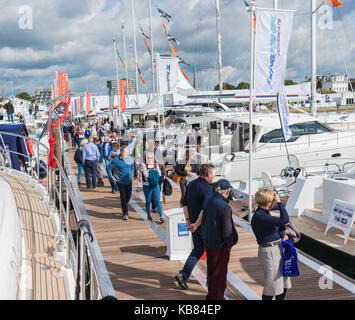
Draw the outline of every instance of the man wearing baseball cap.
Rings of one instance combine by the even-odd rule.
[[[227,274],[231,248],[238,242],[238,234],[234,225],[232,217],[232,211],[228,200],[232,187],[227,179],[221,179],[214,183],[214,195],[207,200],[204,205],[203,226],[204,224],[204,240],[206,248],[207,262],[208,292],[205,300],[223,300],[227,282]]]

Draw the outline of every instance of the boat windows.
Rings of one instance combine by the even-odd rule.
[[[292,137],[287,142],[292,142],[296,141],[301,135],[319,134],[328,132],[332,132],[332,130],[324,125],[320,123],[315,121],[301,123],[290,125],[290,129],[292,133]],[[262,143],[277,143],[284,142],[283,134],[281,129],[276,129],[267,133],[262,136],[259,142]]]

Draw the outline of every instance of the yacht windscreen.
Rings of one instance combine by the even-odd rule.
[[[300,123],[290,125],[290,129],[292,133],[292,137],[287,142],[292,142],[302,135],[319,134],[323,133],[332,132],[332,130],[326,126],[316,121],[312,121],[308,122]],[[279,129],[275,129],[267,133],[262,136],[259,142],[262,143],[275,143],[284,142],[283,134],[281,128]]]

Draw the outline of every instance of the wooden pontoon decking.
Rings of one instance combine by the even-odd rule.
[[[13,191],[16,202],[24,236],[26,250],[27,282],[26,300],[66,300],[66,295],[63,277],[59,275],[60,265],[53,257],[53,253],[55,246],[54,236],[55,236],[52,224],[50,220],[49,213],[47,208],[39,193],[28,183],[21,179],[5,173],[0,173],[0,176],[7,181]]]
[[[183,261],[170,261],[166,255],[166,243],[152,229],[150,224],[146,221],[145,212],[144,196],[142,192],[138,193],[134,190],[129,207],[129,220],[123,222],[120,204],[119,195],[113,195],[108,180],[105,178],[105,186],[89,191],[84,183],[80,186],[81,194],[114,287],[118,299],[172,300],[179,299],[184,300],[205,299],[206,293],[203,282],[200,284],[193,275],[188,281],[189,290],[180,289],[173,277],[183,268]],[[258,259],[258,247],[253,233],[237,225],[239,240],[237,244],[231,251],[228,278],[228,286],[225,294],[228,299],[244,300],[248,297],[261,298],[263,287],[263,272]],[[323,280],[323,274],[318,272],[323,264],[302,252],[298,251],[301,258],[299,262],[300,277],[292,279],[292,288],[288,292],[286,298],[290,300],[298,300],[355,299],[355,281],[334,271],[334,280],[332,284],[332,289],[322,289],[320,283],[328,282]],[[179,207],[180,190],[173,188],[173,195],[166,198],[167,202],[163,206],[163,210]],[[159,216],[153,212],[152,216],[155,224],[164,234],[167,224],[158,224]],[[200,273],[206,273],[206,261],[200,260],[197,266]],[[72,162],[73,170],[77,173],[76,163]],[[241,225],[249,225],[245,220],[240,220]],[[69,151],[69,157],[73,160],[73,151]]]

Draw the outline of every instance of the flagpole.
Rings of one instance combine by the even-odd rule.
[[[153,39],[152,20],[152,19],[151,0],[149,0],[149,13],[150,31],[151,49],[151,61],[152,79],[152,89],[153,97],[154,99],[155,91],[155,84],[154,65],[154,50]]]
[[[160,112],[161,101],[160,90],[159,75],[159,71],[160,57],[159,53],[156,53],[155,55],[155,59],[157,71],[157,97],[158,115],[158,122],[159,144],[159,148],[161,148],[161,127],[160,118],[161,110]]]
[[[317,68],[316,51],[316,18],[317,11],[316,10],[316,0],[310,0],[312,1],[311,6],[311,71],[312,69],[311,78],[311,112],[312,116],[316,116],[317,115],[316,106],[316,72]]]
[[[128,103],[126,104],[129,104],[129,100],[128,89],[129,86],[128,81],[128,64],[126,51],[125,38],[124,26],[123,24],[121,25],[122,29],[123,44],[124,50],[125,64],[125,68],[126,86],[126,92]]]
[[[138,74],[137,57],[136,39],[135,22],[134,7],[133,0],[131,0],[132,19],[133,31],[134,44],[135,60],[136,79],[136,91],[137,107],[138,105],[138,98],[139,94],[138,85],[139,87],[138,78]]]
[[[220,9],[219,0],[216,0],[216,19],[217,33],[217,37],[218,57],[218,65],[219,85],[219,92],[220,96],[222,95],[223,91],[222,70],[222,64],[221,45],[221,41],[220,22]]]
[[[249,195],[248,216],[248,220],[250,224],[252,216],[252,177],[253,171],[252,171],[253,141],[252,119],[253,115],[254,91],[254,62],[255,58],[254,45],[255,40],[253,24],[254,23],[255,1],[256,0],[252,0],[250,4],[250,92],[249,115]]]

